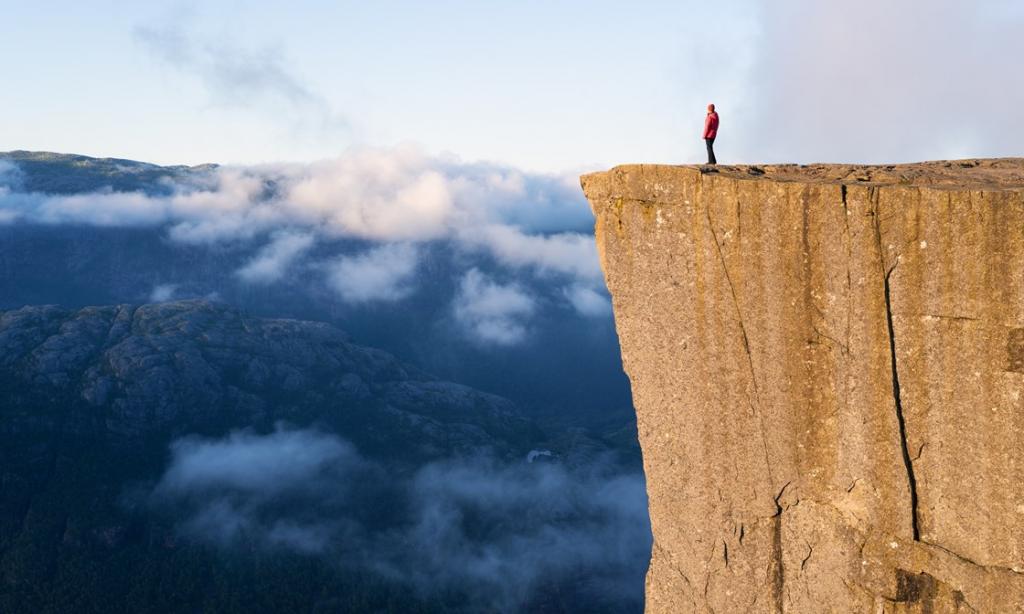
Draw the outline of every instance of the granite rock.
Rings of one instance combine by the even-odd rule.
[[[582,184],[595,212],[597,243],[613,303],[626,371],[631,379],[648,487],[654,544],[646,591],[649,612],[1024,612],[1024,289],[1024,159],[940,162],[878,167],[833,165],[712,167],[633,165],[583,176]]]

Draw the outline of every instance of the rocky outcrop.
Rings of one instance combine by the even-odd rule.
[[[646,471],[655,544],[647,580],[647,609],[658,612],[1024,612],[1024,186],[1024,160],[984,160],[876,167],[822,165],[746,167],[625,166],[581,178],[596,216],[597,241],[613,302],[626,372],[631,378]]]
[[[279,420],[299,425],[326,424],[369,451],[384,451],[389,457],[432,458],[444,453],[472,453],[482,449],[523,455],[542,438],[539,429],[509,400],[454,383],[437,380],[385,352],[351,343],[345,333],[325,323],[252,317],[226,305],[204,301],[179,301],[157,304],[108,306],[69,310],[45,306],[0,312],[0,435],[62,432],[69,437],[91,436],[110,441],[135,442],[147,435],[167,436],[248,427],[269,428]]]

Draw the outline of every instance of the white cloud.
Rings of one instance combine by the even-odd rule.
[[[460,283],[459,290],[453,305],[453,310],[456,320],[462,325],[469,336],[479,342],[501,345],[511,345],[521,342],[527,334],[525,321],[536,309],[535,301],[516,284],[501,285],[495,282],[476,269],[472,269],[465,274]]]
[[[90,224],[100,226],[164,227],[171,241],[188,244],[252,241],[271,232],[272,239],[236,272],[241,281],[273,284],[304,259],[314,242],[361,238],[381,245],[367,253],[324,264],[328,285],[346,302],[397,301],[411,293],[419,254],[418,244],[437,241],[450,242],[466,251],[489,254],[500,265],[520,276],[560,277],[555,293],[563,282],[597,289],[602,283],[595,244],[588,231],[594,221],[575,177],[530,173],[497,164],[463,162],[451,156],[431,156],[409,146],[390,149],[356,149],[334,159],[308,164],[285,164],[250,167],[221,167],[176,180],[166,195],[108,191],[69,195],[0,191],[0,223]],[[511,343],[525,334],[517,318],[476,320],[477,337]],[[574,289],[577,303],[596,313],[596,303]]]
[[[358,256],[342,257],[326,266],[328,284],[346,302],[355,304],[376,301],[392,302],[405,298],[414,290],[413,282],[419,259],[418,249],[414,245],[399,243],[380,245]]]
[[[478,228],[466,229],[460,236],[461,242],[474,247],[487,249],[500,263],[514,267],[533,267],[543,273],[557,272],[585,280],[600,281],[601,275],[594,238],[577,233],[561,233],[549,235],[529,235],[516,228],[504,225],[493,224]]]
[[[551,233],[569,230],[586,231],[593,226],[593,218],[580,190],[578,175],[574,173],[557,174],[528,173],[512,167],[483,163],[466,163],[451,157],[440,157],[433,162],[449,180],[457,203],[464,213],[461,217],[461,229],[470,224],[503,224],[519,228],[528,233]]]
[[[169,201],[165,199],[155,199],[138,192],[102,192],[89,194],[47,197],[41,197],[33,214],[34,219],[48,224],[75,223],[85,223],[97,226],[129,226],[152,225],[159,223],[167,218]]]
[[[0,208],[19,211],[33,221],[48,223],[76,223],[110,226],[171,225],[171,239],[192,243],[242,239],[283,226],[341,237],[388,241],[423,241],[464,236],[484,226],[514,226],[522,233],[551,233],[562,230],[589,227],[593,220],[574,177],[528,174],[509,167],[467,163],[448,157],[428,156],[412,146],[391,149],[357,149],[331,160],[313,163],[243,167],[219,167],[207,176],[192,177],[173,186],[169,196],[153,196],[138,192],[101,192],[63,196],[14,192],[0,195]]]
[[[157,493],[168,494],[187,492],[200,492],[224,489],[247,492],[270,498],[309,482],[340,464],[347,465],[355,461],[356,453],[352,446],[336,438],[313,431],[296,431],[279,428],[269,435],[259,435],[245,431],[234,432],[224,440],[210,440],[199,438],[186,438],[173,443],[171,464],[157,488]]]
[[[148,299],[152,303],[166,302],[172,300],[177,292],[178,286],[177,284],[159,284],[153,288]]]
[[[603,317],[612,314],[612,306],[607,296],[590,287],[577,284],[563,289],[564,294],[569,301],[580,314],[591,317]]]
[[[26,221],[48,224],[83,224],[112,227],[153,226],[171,223],[170,236],[177,241],[187,243],[205,243],[231,239],[248,238],[284,222],[284,214],[271,204],[261,199],[268,178],[245,168],[220,168],[209,176],[195,177],[191,182],[173,185],[171,195],[154,196],[139,192],[123,192],[105,191],[67,195],[16,192],[0,193],[0,209],[17,212]]]
[[[279,426],[273,433],[262,435],[247,431],[235,431],[223,439],[185,438],[172,443],[170,465],[152,493],[153,503],[183,503],[191,509],[178,529],[186,534],[226,546],[240,537],[254,539],[268,547],[287,548],[307,553],[322,551],[338,526],[321,519],[274,517],[275,504],[283,499],[302,500],[313,498],[324,504],[335,499],[344,500],[348,493],[347,484],[369,466],[348,441],[314,430],[286,430]]]
[[[282,201],[282,206],[290,218],[312,223],[322,223],[329,232],[342,236],[391,241],[436,239],[447,235],[461,204],[454,201],[449,179],[438,169],[434,160],[411,148],[400,148],[393,150],[360,150],[335,159],[306,166],[287,167],[287,195]]]
[[[257,283],[271,283],[280,279],[300,256],[304,254],[314,244],[314,238],[311,234],[283,231],[274,235],[270,243],[262,249],[244,266],[237,271],[237,275],[245,281]]]

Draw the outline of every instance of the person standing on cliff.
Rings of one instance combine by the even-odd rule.
[[[707,145],[708,161],[708,165],[716,165],[717,161],[714,153],[713,146],[717,134],[719,123],[719,117],[715,109],[715,104],[708,104],[703,137]]]

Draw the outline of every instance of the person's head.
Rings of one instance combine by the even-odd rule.
[[[707,107],[708,114],[709,113],[711,113],[715,112],[715,105],[713,104],[709,104]]]

